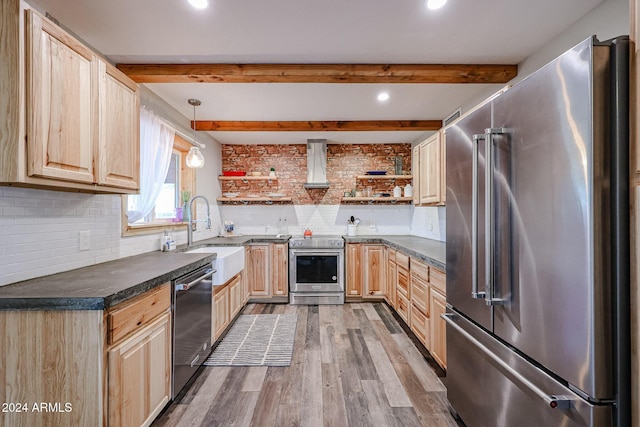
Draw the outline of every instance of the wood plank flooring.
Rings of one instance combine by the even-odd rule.
[[[442,371],[433,368],[424,357],[425,349],[415,343],[384,303],[353,303],[337,306],[301,306],[266,304],[249,304],[242,314],[279,313],[294,313],[298,315],[294,352],[291,367],[203,367],[187,391],[176,399],[154,423],[153,427],[176,426],[320,426],[334,427],[361,426],[401,426],[458,427],[448,410],[445,387],[438,376]]]

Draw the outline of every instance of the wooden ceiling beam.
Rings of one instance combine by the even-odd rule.
[[[437,131],[442,127],[442,120],[377,120],[355,121],[215,121],[199,120],[195,122],[197,131],[220,131],[267,132],[271,131],[290,132],[325,131]],[[192,120],[191,124],[192,128],[194,124]]]
[[[517,75],[517,65],[473,64],[118,64],[117,68],[138,83],[315,83],[412,83],[416,84],[431,83],[447,84],[456,83],[480,83],[485,84],[494,83],[499,84],[506,83]]]

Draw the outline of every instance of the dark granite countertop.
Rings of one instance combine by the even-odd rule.
[[[215,258],[215,254],[207,253],[196,253],[190,254],[182,251],[207,246],[242,246],[255,242],[287,242],[291,236],[262,235],[219,237],[197,241],[189,248],[182,244],[176,251],[166,252],[156,251],[28,280],[0,287],[0,310],[101,310],[109,308],[209,263]]]
[[[410,256],[420,259],[433,266],[444,271],[446,266],[446,243],[435,240],[414,236],[405,235],[360,235],[356,236],[344,236],[346,243],[384,243]]]

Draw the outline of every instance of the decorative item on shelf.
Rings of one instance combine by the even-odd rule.
[[[276,168],[272,167],[271,166],[269,174],[269,178],[276,178],[276,174],[275,169]]]
[[[404,188],[404,196],[407,197],[412,197],[413,195],[413,188],[411,184],[409,182]]]
[[[251,176],[262,176],[262,172],[258,171],[252,171],[251,174]]]
[[[198,143],[196,139],[196,106],[201,106],[201,101],[194,99],[189,99],[188,103],[193,106],[194,112],[193,117],[193,139],[192,143],[193,145],[190,149],[185,161],[187,166],[191,168],[202,168],[205,163],[205,159],[201,152],[200,153],[200,148],[205,148],[204,144]]]
[[[402,193],[402,188],[396,185],[393,190],[393,197],[401,197]]]
[[[181,193],[183,203],[182,206],[182,213],[181,217],[182,221],[189,221],[190,217],[190,208],[188,202],[190,198],[190,194],[192,194],[188,191],[182,191],[182,195]]]
[[[403,156],[395,156],[393,157],[394,169],[394,174],[397,175],[402,175]]]
[[[377,170],[366,171],[366,175],[386,175],[387,173],[387,171]]]
[[[223,193],[223,196],[227,198],[235,198],[239,196],[239,193],[231,192],[227,192]]]
[[[228,170],[230,171],[224,171],[222,172],[223,176],[235,176],[239,177],[247,175],[245,171],[232,170]]]

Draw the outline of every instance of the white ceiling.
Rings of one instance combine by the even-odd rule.
[[[186,0],[30,0],[38,9],[48,12],[61,23],[116,63],[481,63],[516,64],[537,50],[603,0],[451,0],[438,12],[427,9],[423,0],[210,0],[210,6],[203,11],[194,10]],[[418,120],[441,119],[465,103],[502,85],[362,84],[202,83],[198,84],[147,84],[149,88],[188,118],[192,118],[193,108],[185,102],[190,98],[200,99],[203,105],[197,109],[197,120]],[[209,132],[222,143],[302,143],[308,138],[325,138],[332,142],[410,142],[425,132]],[[383,89],[392,96],[386,103],[379,103],[375,97]]]

